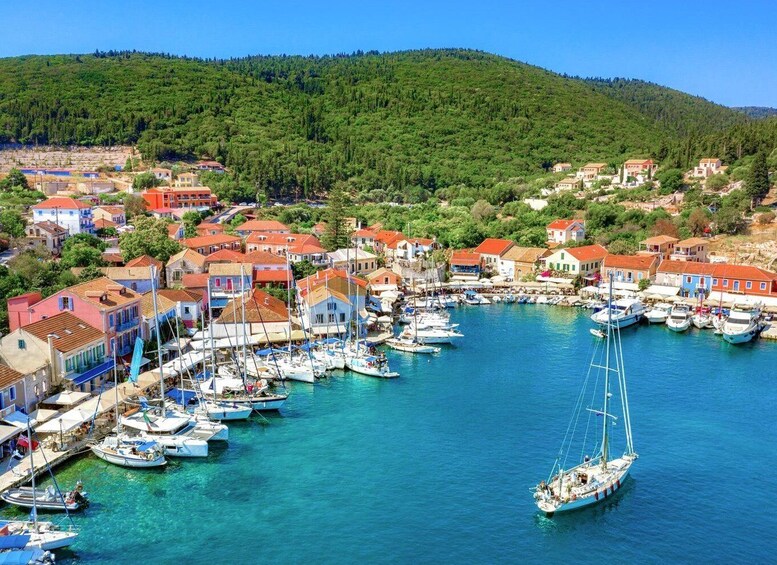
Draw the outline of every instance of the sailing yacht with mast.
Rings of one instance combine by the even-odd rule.
[[[574,510],[602,502],[621,488],[638,456],[633,446],[628,399],[619,324],[613,320],[614,309],[609,305],[605,339],[598,341],[580,394],[577,401],[574,414],[548,479],[539,483],[534,490],[534,499],[539,509],[550,518],[556,513]],[[584,455],[582,461],[576,462],[569,459],[584,454],[589,447],[587,436],[580,439],[574,437],[579,423],[586,433],[591,429],[599,432],[600,441],[594,445],[594,456]],[[604,385],[602,391],[595,391],[603,401],[600,409],[582,404],[592,397],[586,386],[591,382],[595,388],[602,380]],[[615,425],[623,431],[625,446],[623,454],[615,455],[612,444]],[[621,418],[612,413],[620,405]],[[614,399],[613,388],[617,394],[618,404]],[[612,281],[609,294],[612,298]],[[586,421],[580,422],[584,413]]]

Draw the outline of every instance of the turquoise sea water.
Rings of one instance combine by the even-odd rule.
[[[456,563],[575,562],[592,559],[607,562],[773,562],[777,548],[777,515],[772,500],[777,492],[777,441],[775,372],[777,344],[764,342],[731,347],[710,331],[675,334],[662,327],[641,326],[623,331],[635,447],[640,455],[627,488],[606,504],[548,520],[537,513],[529,489],[547,476],[569,420],[591,348],[589,312],[543,306],[497,305],[459,308],[452,313],[467,338],[432,359],[390,352],[391,365],[402,374],[400,380],[384,381],[348,374],[335,375],[318,385],[296,385],[282,415],[231,426],[229,446],[213,447],[208,461],[174,460],[161,472],[129,471],[86,456],[56,471],[63,486],[82,479],[94,502],[86,512],[75,517],[82,535],[71,553],[61,553],[58,562],[83,563],[305,563]]]

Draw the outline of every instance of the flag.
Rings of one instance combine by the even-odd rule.
[[[131,363],[129,381],[137,384],[138,377],[143,356],[143,351],[144,345],[143,340],[139,337],[137,337],[135,342],[133,354]]]

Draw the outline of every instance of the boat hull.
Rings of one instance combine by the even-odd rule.
[[[34,534],[27,545],[27,547],[36,547],[48,551],[59,549],[70,546],[75,540],[78,534],[74,532],[55,531],[57,532],[47,532],[40,534],[37,538]]]
[[[724,340],[731,344],[740,344],[749,342],[754,339],[758,332],[758,328],[754,328],[747,331],[738,333],[729,333],[724,330],[722,334]]]
[[[70,503],[67,502],[70,493],[62,493],[61,499],[48,500],[39,496],[33,501],[31,491],[28,495],[26,487],[21,487],[17,489],[10,489],[0,494],[0,499],[11,505],[26,508],[31,508],[35,507],[39,510],[64,512],[67,511],[71,512],[83,509],[88,504],[75,501]],[[43,494],[46,491],[38,491],[39,495]],[[29,491],[33,490],[30,487]]]
[[[550,505],[544,505],[543,501],[538,503],[538,507],[545,513],[547,517],[551,517],[555,514],[573,511],[601,503],[610,498],[620,490],[624,485],[629,476],[630,470],[630,465],[611,483],[602,488],[597,490],[593,495],[583,497],[564,503],[557,507]]]
[[[167,463],[163,456],[155,459],[148,460],[140,457],[132,457],[112,452],[106,451],[97,446],[92,446],[91,450],[97,457],[109,463],[119,466],[131,468],[152,468],[164,466]]]
[[[672,331],[677,332],[683,332],[689,329],[691,325],[691,321],[692,320],[688,319],[680,323],[674,322],[668,319],[666,324],[668,328]]]

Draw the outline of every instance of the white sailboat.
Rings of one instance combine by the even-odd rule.
[[[609,307],[605,339],[597,342],[603,346],[595,349],[583,387],[576,404],[574,415],[562,444],[562,448],[547,480],[539,483],[534,490],[534,499],[539,509],[549,517],[556,513],[574,510],[602,502],[614,494],[621,488],[638,456],[633,447],[628,399],[619,326],[611,320],[615,310]],[[604,386],[601,392],[602,408],[584,407],[584,402],[593,397],[586,390],[586,384],[603,382]],[[600,440],[593,446],[587,444],[588,436],[581,439],[574,437],[579,425],[586,432],[600,426]],[[612,437],[616,425],[623,430],[624,450],[622,454],[613,456]],[[581,461],[569,459],[580,457],[590,447],[594,447],[594,456],[583,455]],[[611,389],[614,380],[616,384],[618,403]],[[621,419],[613,413],[619,406]],[[587,422],[579,422],[585,413]]]
[[[118,381],[116,370],[116,359],[115,344],[112,343],[114,367],[115,417],[118,424],[114,435],[108,435],[99,442],[90,445],[91,451],[100,459],[118,466],[133,468],[148,468],[165,466],[166,462],[162,448],[154,442],[131,437],[124,433],[122,426],[122,418],[119,412]]]

